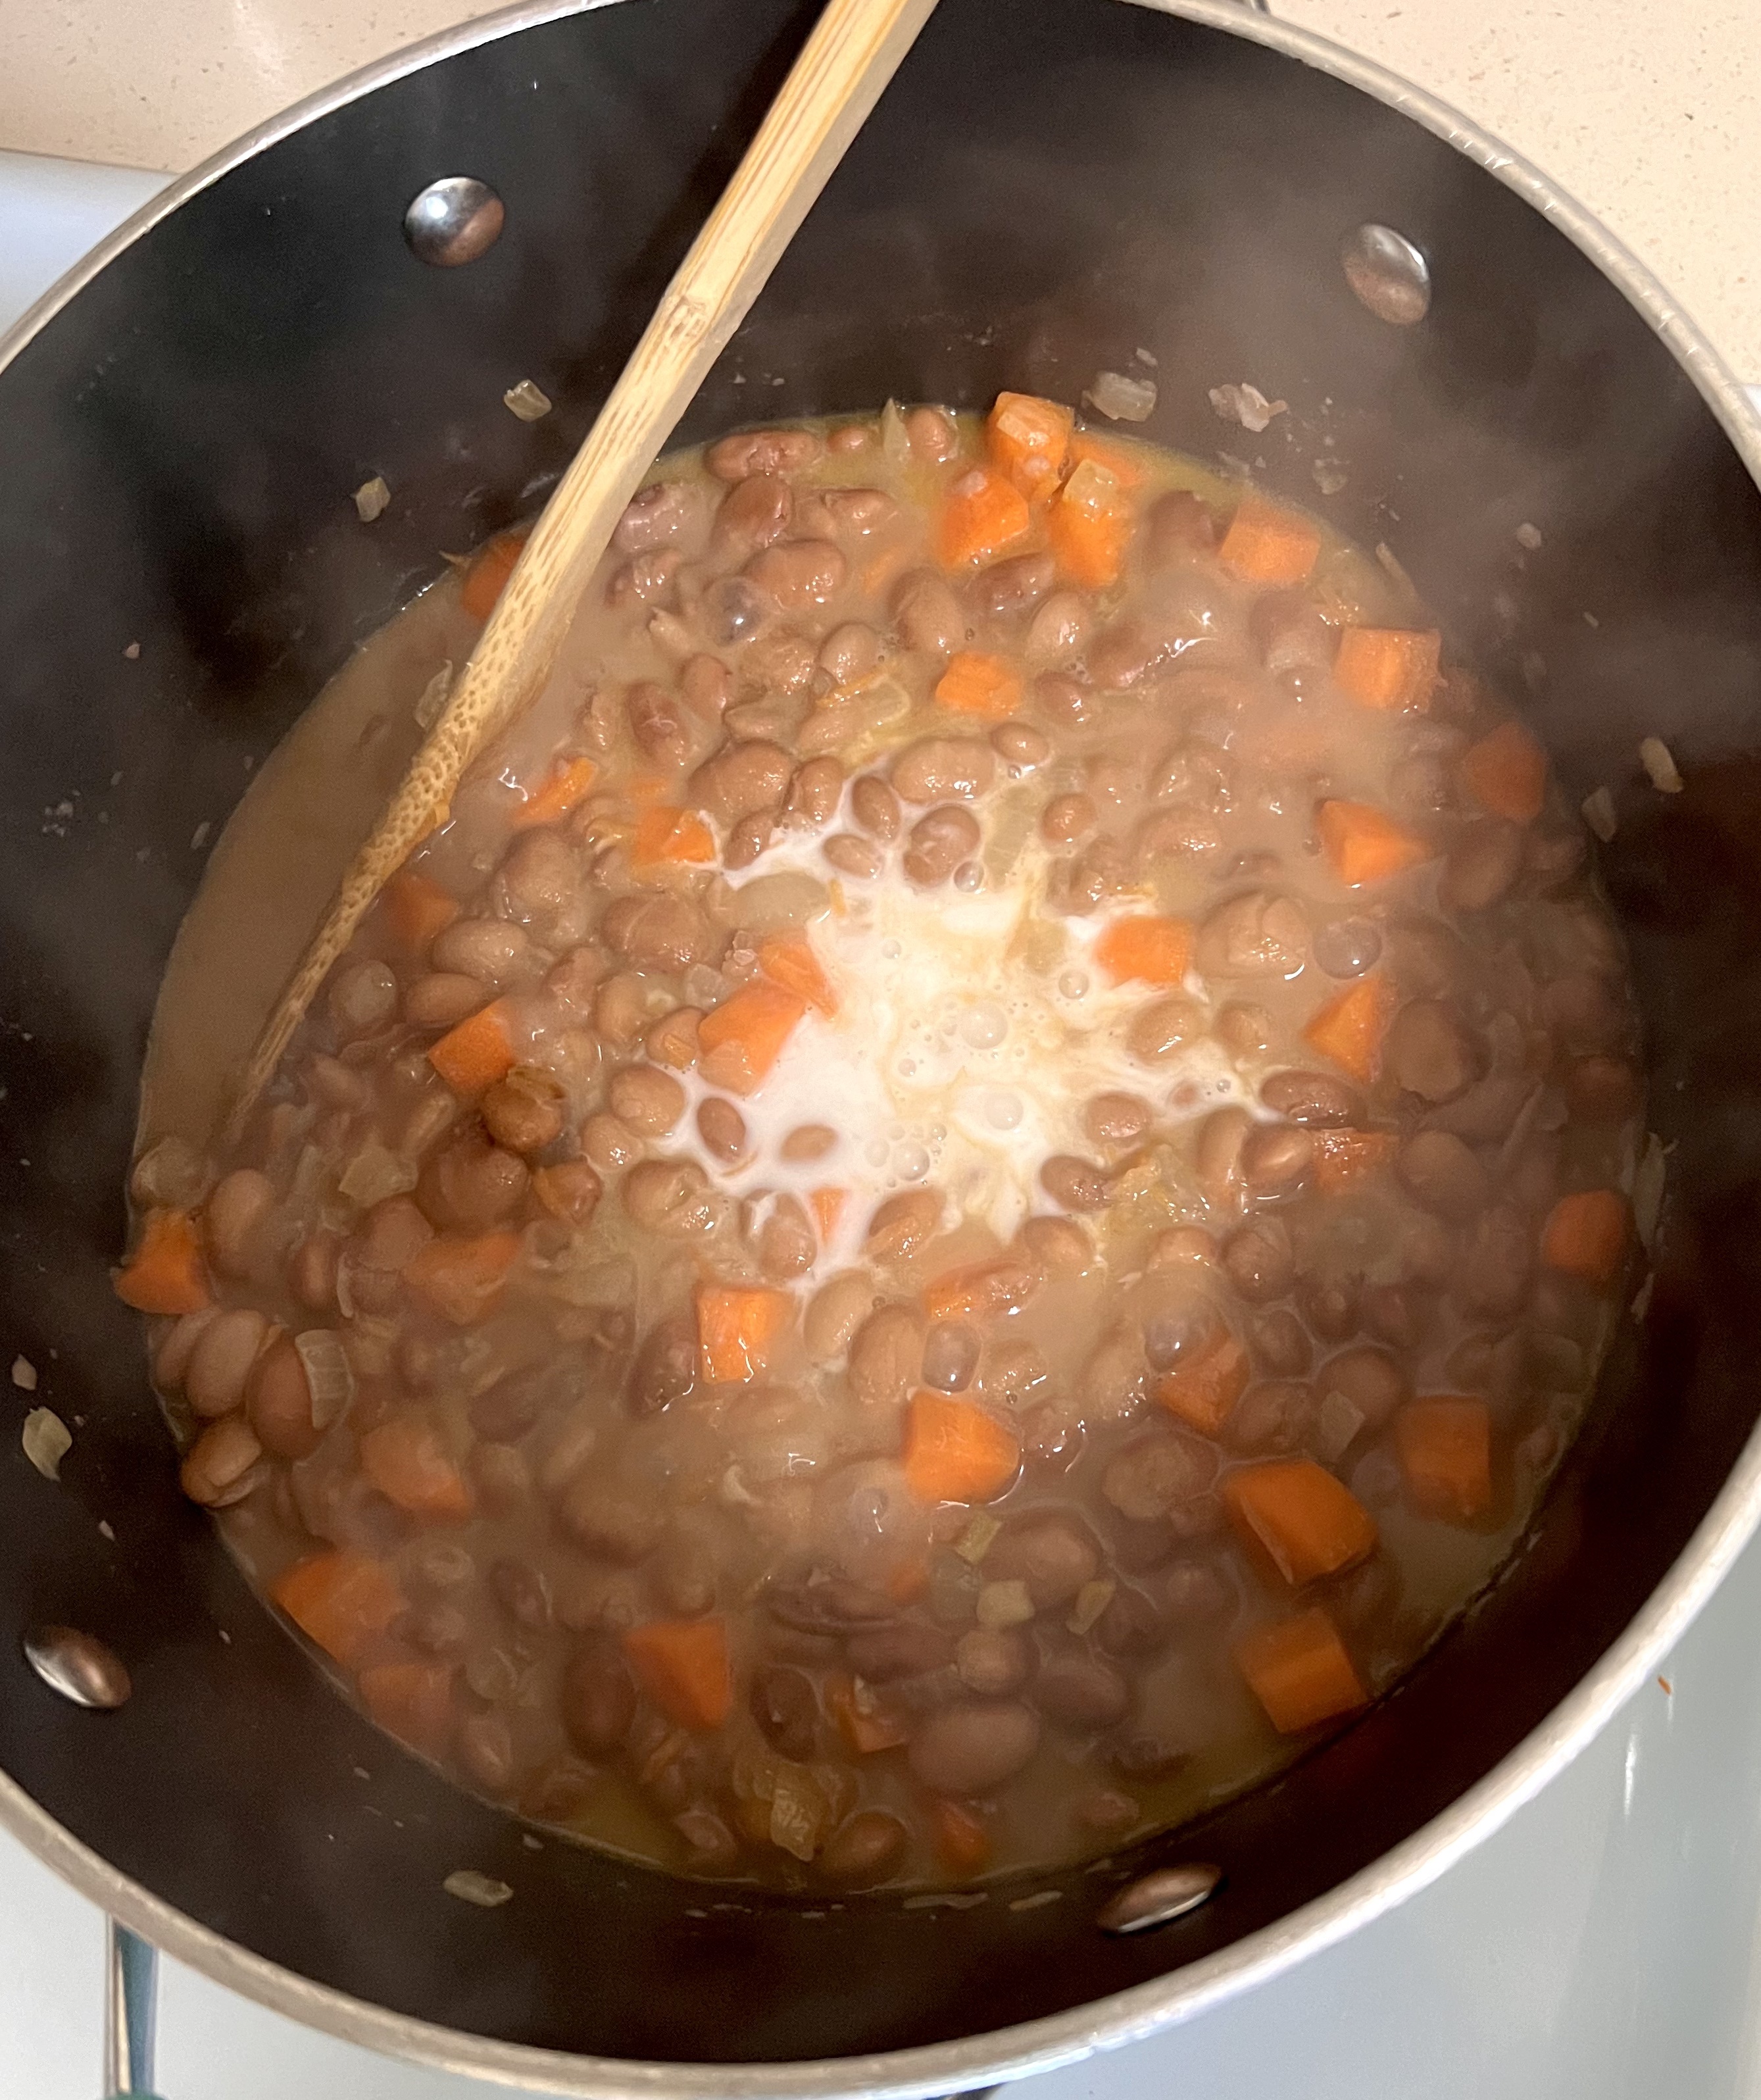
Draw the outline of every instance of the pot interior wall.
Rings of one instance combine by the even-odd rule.
[[[1208,455],[1231,452],[1367,541],[1389,540],[1467,651],[1525,690],[1572,792],[1611,783],[1622,814],[1605,871],[1631,939],[1652,1048],[1656,1127],[1675,1147],[1666,1246],[1646,1328],[1625,1330],[1595,1418],[1507,1578],[1392,1700],[1279,1782],[1141,1855],[1217,1859],[1228,1886],[1189,1922],[1133,1942],[1094,1931],[1107,1876],[1070,1876],[1055,1904],[907,1910],[882,1897],[834,1909],[706,1891],[546,1839],[460,1794],[358,1720],[258,1605],[178,1489],[132,1318],[110,1296],[139,1058],[161,968],[213,835],[260,758],[345,655],[457,550],[532,506],[572,449],[816,11],[801,0],[627,0],[466,51],[316,121],[207,188],[117,259],[0,375],[0,933],[5,1129],[0,1197],[5,1332],[76,1435],[57,1489],[13,1449],[0,1459],[0,1763],[72,1833],[196,1920],[320,1983],[470,2033],[616,2057],[719,2061],[828,2056],[926,2043],[1048,2014],[1166,1972],[1280,1918],[1412,1833],[1522,1739],[1615,1637],[1681,1549],[1752,1427],[1758,1268],[1756,698],[1761,658],[1761,503],[1714,421],[1645,322],[1540,215],[1405,117],[1282,55],[1112,0],[947,0],[692,413],[686,434],[905,397],[979,405],[1004,384],[1074,398],[1097,369],[1154,352],[1161,400],[1147,435]],[[1366,218],[1394,223],[1435,258],[1437,302],[1419,329],[1387,329],[1349,297],[1335,262],[1340,236]],[[423,183],[461,170],[491,181],[509,208],[501,243],[469,269],[426,270],[403,246],[400,213]],[[90,1627],[127,1657],[138,1690],[117,1715],[82,1715],[45,1693],[17,1658],[21,1631],[44,1618]],[[1206,390],[1245,378],[1291,407],[1260,439],[1216,421]],[[483,1912],[444,1895],[442,1877],[466,1864],[509,1881],[515,1899]],[[1666,801],[1636,771],[1638,737],[1666,737],[1690,784]],[[347,493],[376,471],[395,491],[391,511],[364,529]],[[559,404],[527,427],[499,399],[526,377]],[[1311,468],[1325,452],[1348,479],[1323,500]]]

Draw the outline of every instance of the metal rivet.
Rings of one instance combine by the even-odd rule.
[[[439,267],[457,267],[476,260],[492,246],[503,229],[505,214],[501,199],[487,183],[470,176],[450,176],[435,180],[418,192],[406,210],[402,225],[407,243],[421,261]]]
[[[1223,1880],[1222,1870],[1213,1864],[1195,1863],[1153,1871],[1124,1886],[1101,1910],[1097,1921],[1103,1931],[1119,1935],[1130,1935],[1165,1924],[1202,1906],[1215,1892]]]
[[[93,1636],[67,1626],[49,1625],[28,1634],[22,1646],[26,1661],[44,1684],[75,1705],[89,1709],[110,1711],[125,1704],[133,1689],[129,1670],[111,1648]]]
[[[1430,267],[1424,255],[1412,242],[1386,225],[1366,222],[1347,236],[1341,244],[1341,263],[1352,290],[1363,305],[1379,318],[1394,325],[1410,326],[1423,320],[1429,310],[1432,292]]]

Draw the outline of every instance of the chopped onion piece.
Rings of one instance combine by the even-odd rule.
[[[954,1551],[971,1566],[980,1564],[1002,1529],[1000,1520],[986,1512],[979,1511],[973,1515],[962,1535],[955,1545]]]
[[[1288,412],[1288,404],[1282,399],[1269,400],[1258,388],[1247,382],[1230,384],[1211,389],[1208,397],[1214,411],[1223,420],[1232,420],[1252,434],[1264,433],[1275,417]]]
[[[354,1399],[355,1387],[353,1370],[340,1336],[331,1328],[312,1328],[296,1335],[294,1343],[305,1370],[311,1401],[311,1418],[316,1428],[325,1431],[345,1414]]]
[[[498,1907],[510,1899],[514,1891],[509,1884],[473,1869],[458,1869],[447,1875],[442,1885],[445,1892],[460,1900],[488,1909]]]
[[[175,1209],[190,1209],[205,1193],[210,1179],[205,1162],[193,1145],[178,1136],[167,1136],[153,1145],[136,1161],[130,1176],[130,1192],[136,1202],[144,1206],[162,1206]]]
[[[1682,792],[1685,784],[1671,753],[1662,739],[1653,736],[1648,736],[1642,740],[1639,748],[1641,761],[1653,787],[1661,792],[1672,794]]]
[[[1653,1252],[1663,1198],[1667,1165],[1666,1148],[1659,1136],[1653,1132],[1648,1135],[1635,1176],[1632,1201],[1635,1232],[1647,1254]]]
[[[41,1476],[52,1481],[59,1481],[60,1462],[72,1447],[73,1437],[66,1425],[52,1410],[40,1406],[29,1412],[22,1426],[21,1443],[25,1456]]]
[[[1113,371],[1099,372],[1091,386],[1084,393],[1084,402],[1111,420],[1143,422],[1151,415],[1156,404],[1158,388],[1153,381],[1136,379]]]
[[[1631,1302],[1630,1310],[1635,1321],[1642,1324],[1647,1317],[1656,1281],[1656,1272],[1653,1270],[1648,1273],[1641,1286]]]
[[[1317,457],[1312,462],[1312,475],[1321,493],[1328,496],[1338,494],[1348,485],[1348,476],[1344,467],[1335,461],[1324,457]]]
[[[376,1140],[369,1140],[360,1149],[345,1171],[338,1185],[341,1194],[364,1209],[369,1209],[380,1202],[414,1189],[418,1177],[416,1167]]]
[[[451,689],[454,667],[451,660],[447,660],[429,680],[415,703],[413,714],[417,725],[425,730],[431,729],[444,709]]]
[[[15,1387],[25,1392],[35,1392],[38,1383],[38,1375],[35,1366],[21,1354],[15,1357],[11,1366],[11,1379]]]
[[[519,419],[526,422],[536,422],[550,412],[554,404],[531,380],[523,379],[503,394],[504,404]]]
[[[369,524],[381,516],[390,505],[391,492],[383,477],[376,475],[364,483],[354,492],[352,499],[361,522]]]
[[[1611,790],[1604,783],[1585,797],[1581,805],[1582,814],[1588,827],[1597,838],[1604,844],[1613,841],[1618,830],[1618,815]]]
[[[883,454],[889,465],[901,470],[911,465],[911,447],[903,412],[898,403],[890,398],[884,407],[880,418],[880,433]]]
[[[1107,1608],[1115,1594],[1116,1584],[1110,1580],[1093,1580],[1084,1584],[1077,1593],[1067,1624],[1070,1630],[1079,1635],[1085,1635],[1091,1630]]]
[[[1529,551],[1538,550],[1543,544],[1543,536],[1538,528],[1531,523],[1524,522],[1516,527],[1515,536],[1519,544]]]
[[[1035,1609],[1025,1580],[990,1582],[981,1587],[977,1601],[977,1616],[980,1624],[988,1628],[1000,1629],[1026,1623],[1035,1617]]]
[[[1321,1406],[1318,1417],[1322,1457],[1331,1462],[1342,1456],[1362,1427],[1366,1418],[1342,1392],[1329,1391]]]
[[[812,1860],[823,1840],[831,1819],[829,1802],[814,1774],[805,1767],[784,1760],[778,1764],[770,1802],[770,1842],[804,1863]]]

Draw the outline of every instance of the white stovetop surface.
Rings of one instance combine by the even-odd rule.
[[[1761,2100],[1761,1542],[1749,1550],[1662,1672],[1566,1772],[1441,1881],[1334,1950],[1154,2040],[1029,2082],[1022,2100]],[[0,2100],[92,2100],[100,2089],[102,1917],[11,1840],[0,1833]],[[265,2012],[174,1964],[162,1964],[157,2085],[165,2100],[489,2100],[493,2088],[377,2058]],[[0,152],[0,327],[164,178]]]

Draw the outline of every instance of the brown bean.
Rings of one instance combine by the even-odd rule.
[[[723,851],[723,867],[729,871],[736,871],[751,865],[768,849],[775,833],[775,812],[767,810],[743,817],[731,826]]]
[[[822,849],[828,863],[841,875],[859,880],[873,880],[884,871],[885,861],[877,846],[854,833],[838,833],[826,840]]]
[[[1438,900],[1445,911],[1458,914],[1486,910],[1507,893],[1521,871],[1525,847],[1522,829],[1500,818],[1490,818],[1472,821],[1459,833],[1445,857],[1438,885]]]
[[[804,536],[860,543],[886,531],[898,517],[898,505],[883,491],[872,488],[834,488],[817,492],[804,500],[797,513],[797,528]]]
[[[697,1384],[700,1361],[695,1317],[686,1311],[663,1319],[652,1329],[638,1353],[626,1394],[632,1410],[640,1417],[655,1414],[690,1398]]]
[[[889,773],[893,788],[904,801],[918,805],[977,800],[991,788],[995,774],[995,757],[988,743],[977,738],[952,736],[922,739],[906,747],[894,760]]]
[[[837,1886],[854,1890],[868,1890],[889,1879],[903,1864],[908,1843],[907,1828],[897,1816],[879,1809],[866,1809],[850,1816],[824,1844],[814,1863],[819,1875]]]
[[[1273,1217],[1260,1217],[1232,1234],[1225,1243],[1221,1255],[1224,1269],[1238,1294],[1251,1303],[1266,1303],[1287,1294],[1294,1281],[1295,1265],[1289,1233],[1281,1221]]]
[[[179,1476],[183,1492],[192,1500],[212,1509],[230,1507],[254,1490],[265,1476],[261,1443],[243,1415],[235,1413],[210,1423],[183,1459]]]
[[[1167,1616],[1148,1595],[1136,1589],[1123,1586],[1116,1590],[1093,1628],[1097,1644],[1111,1656],[1135,1658],[1150,1655],[1167,1645],[1170,1631]]]
[[[1216,542],[1216,524],[1208,509],[1192,491],[1175,489],[1160,496],[1150,509],[1145,532],[1145,556],[1152,567],[1160,568],[1183,563],[1210,552]]]
[[[582,1152],[588,1162],[602,1174],[609,1174],[632,1166],[644,1154],[642,1142],[634,1132],[614,1114],[602,1110],[589,1115],[582,1123],[579,1135]]]
[[[621,1564],[633,1564],[646,1558],[657,1546],[664,1526],[664,1519],[648,1496],[604,1478],[596,1467],[577,1474],[563,1493],[558,1513],[567,1532],[589,1552]]]
[[[852,685],[865,678],[876,669],[881,658],[881,642],[873,629],[862,621],[851,621],[836,627],[820,646],[816,661],[836,686]]]
[[[1251,1455],[1283,1454],[1300,1449],[1312,1433],[1317,1413],[1313,1388],[1301,1381],[1265,1381],[1249,1387],[1237,1403],[1224,1426],[1223,1440],[1231,1450]]]
[[[1035,679],[1032,701],[1038,712],[1061,730],[1075,730],[1090,726],[1099,720],[1101,712],[1100,698],[1094,688],[1062,672],[1045,672]]]
[[[912,1254],[939,1229],[943,1209],[942,1192],[931,1187],[904,1190],[883,1202],[872,1215],[865,1238],[865,1251],[872,1260],[883,1264],[903,1260]]]
[[[1609,1051],[1618,1047],[1627,1031],[1627,1016],[1613,989],[1603,977],[1585,971],[1561,977],[1545,986],[1541,999],[1543,1017],[1556,1040],[1568,1052],[1574,1054]]]
[[[951,417],[939,408],[927,405],[916,407],[905,412],[904,429],[909,448],[916,458],[929,465],[942,464],[954,457],[958,448],[958,431]]]
[[[923,1358],[924,1329],[915,1307],[889,1304],[870,1313],[856,1330],[849,1344],[848,1376],[851,1394],[862,1405],[877,1406],[899,1404],[918,1382]]]
[[[1338,1395],[1371,1427],[1383,1427],[1411,1392],[1406,1376],[1396,1360],[1382,1349],[1360,1345],[1340,1352],[1322,1365],[1315,1379],[1313,1389],[1318,1402],[1324,1404],[1331,1396]]]
[[[1176,637],[1134,617],[1116,621],[1088,647],[1085,661],[1088,675],[1097,686],[1114,690],[1127,690],[1138,684],[1168,660],[1174,651]]]
[[[521,1065],[491,1087],[482,1097],[481,1113],[492,1138],[510,1151],[528,1154],[541,1150],[560,1136],[566,1118],[566,1098],[563,1088],[549,1073]]]
[[[760,1271],[768,1282],[782,1283],[805,1273],[818,1257],[818,1240],[805,1211],[797,1198],[782,1194],[766,1204],[753,1238]]]
[[[691,800],[727,825],[760,812],[773,810],[780,805],[794,767],[788,753],[775,744],[761,739],[727,744],[697,768],[688,785]]]
[[[640,1162],[629,1169],[620,1189],[625,1212],[638,1227],[669,1239],[699,1237],[713,1230],[720,1215],[718,1202],[703,1167],[688,1159],[655,1159]]]
[[[619,1745],[634,1720],[637,1703],[635,1686],[628,1666],[613,1640],[602,1635],[589,1635],[580,1641],[570,1657],[562,1676],[558,1701],[560,1718],[569,1739],[583,1754],[593,1758]]]
[[[1195,946],[1195,967],[1207,978],[1235,979],[1267,977],[1290,979],[1303,968],[1309,956],[1309,937],[1307,921],[1299,905],[1287,897],[1256,889],[1228,900],[1209,914],[1200,929]]]
[[[950,656],[962,646],[966,638],[965,623],[958,601],[950,586],[933,571],[917,571],[903,579],[894,596],[892,608],[894,621],[907,647],[934,659]]]
[[[1477,1220],[1463,1249],[1453,1285],[1454,1294],[1468,1312],[1490,1318],[1505,1318],[1516,1312],[1526,1295],[1534,1266],[1535,1250],[1532,1228],[1519,1211],[1501,1204],[1487,1211]]]
[[[964,1321],[938,1321],[930,1325],[924,1345],[921,1375],[925,1386],[945,1392],[959,1392],[970,1386],[975,1376],[982,1345],[977,1330]]]
[[[350,1257],[358,1286],[360,1271],[395,1278],[434,1237],[434,1229],[417,1203],[407,1195],[385,1198],[369,1211],[351,1242]]]
[[[731,673],[719,659],[707,652],[700,652],[689,658],[680,672],[680,695],[698,717],[711,724],[721,717],[735,696],[735,686]]]
[[[744,1119],[731,1102],[719,1096],[709,1096],[699,1104],[695,1118],[698,1132],[705,1147],[715,1159],[730,1163],[741,1157],[748,1149],[748,1137]]]
[[[1106,1208],[1110,1200],[1107,1171],[1095,1162],[1072,1155],[1054,1155],[1042,1163],[1038,1179],[1046,1193],[1068,1211],[1095,1212]]]
[[[1106,1502],[1129,1520],[1145,1522],[1166,1516],[1175,1507],[1189,1502],[1211,1489],[1216,1476],[1215,1459],[1197,1438],[1159,1430],[1131,1441],[1110,1461],[1101,1477],[1101,1491]]]
[[[717,1600],[717,1573],[715,1559],[704,1539],[690,1532],[675,1529],[662,1542],[654,1576],[664,1604],[675,1617],[699,1617],[713,1608]]]
[[[267,1176],[255,1168],[240,1167],[223,1176],[209,1196],[203,1213],[205,1244],[212,1264],[223,1275],[242,1277],[248,1273],[255,1235],[275,1205],[275,1189]]]
[[[1237,1105],[1213,1111],[1198,1127],[1194,1148],[1194,1171],[1200,1190],[1212,1209],[1227,1210],[1238,1207],[1242,1190],[1242,1155],[1248,1138],[1256,1126],[1248,1111]]]
[[[1022,646],[1024,660],[1031,668],[1041,668],[1066,664],[1080,655],[1092,630],[1092,619],[1085,602],[1073,593],[1058,592],[1046,598],[1033,614]]]
[[[823,828],[836,814],[843,792],[844,771],[837,759],[821,756],[810,760],[796,770],[783,804],[782,820],[785,827],[817,830]]]
[[[296,1300],[307,1310],[321,1312],[331,1310],[336,1304],[336,1284],[341,1242],[335,1233],[320,1230],[302,1241],[290,1256],[288,1272],[289,1289]]]
[[[552,1612],[549,1585],[542,1573],[528,1561],[505,1555],[493,1561],[488,1570],[487,1587],[498,1605],[516,1625],[532,1632],[546,1630],[551,1624]]]
[[[990,1793],[1026,1767],[1039,1747],[1040,1726],[1030,1710],[1014,1702],[962,1701],[942,1707],[926,1715],[914,1731],[907,1754],[911,1771],[921,1785],[941,1793],[968,1796]]]
[[[1221,1323],[1215,1305],[1193,1279],[1163,1270],[1153,1282],[1147,1283],[1139,1295],[1145,1357],[1153,1370],[1163,1372],[1207,1355],[1219,1342]]]
[[[1289,1202],[1305,1192],[1311,1181],[1316,1159],[1315,1142],[1306,1128],[1293,1123],[1256,1123],[1244,1139],[1240,1156],[1240,1167],[1245,1195],[1250,1202],[1261,1205]]]
[[[924,888],[935,887],[946,881],[978,851],[982,835],[977,822],[967,810],[951,804],[931,810],[915,824],[907,837],[903,862],[904,873],[913,884]]]
[[[1039,552],[998,560],[978,572],[971,586],[973,598],[982,611],[993,619],[1004,620],[1025,615],[1039,602],[1053,588],[1057,576],[1057,562],[1049,553]]]
[[[686,1110],[686,1100],[684,1087],[670,1074],[654,1065],[639,1065],[625,1068],[613,1075],[607,1096],[611,1111],[640,1136],[662,1136],[673,1130]]]
[[[1096,1260],[1092,1242],[1085,1229],[1070,1217],[1044,1215],[1026,1220],[1017,1235],[1017,1242],[1028,1261],[1042,1273],[1048,1277],[1079,1275],[1088,1272]]]
[[[327,1007],[331,1017],[343,1039],[351,1039],[367,1035],[389,1023],[398,1008],[398,980],[386,964],[377,960],[364,960],[341,967],[333,976],[327,991]]]
[[[294,1461],[307,1457],[317,1447],[329,1424],[315,1422],[312,1396],[305,1366],[291,1336],[284,1335],[264,1352],[252,1370],[245,1408],[252,1428],[265,1449],[276,1457]]]
[[[1460,1138],[1445,1132],[1432,1130],[1419,1132],[1403,1145],[1396,1162],[1398,1178],[1423,1208],[1456,1222],[1465,1220],[1483,1207],[1490,1194],[1490,1180],[1477,1156]]]
[[[891,1625],[854,1631],[846,1641],[846,1653],[854,1672],[869,1683],[881,1683],[942,1670],[953,1663],[956,1645],[951,1635],[939,1628],[903,1618]]]
[[[592,1217],[603,1189],[601,1177],[587,1159],[562,1161],[536,1170],[532,1177],[532,1191],[543,1209],[551,1216],[572,1225],[585,1224]]]
[[[956,1669],[965,1688],[983,1697],[1008,1696],[1026,1683],[1032,1666],[1033,1653],[1026,1639],[1015,1629],[976,1627],[961,1635],[956,1652]]]
[[[524,928],[500,919],[471,918],[457,920],[436,937],[430,947],[430,961],[437,972],[470,976],[500,990],[533,972],[532,943]]]
[[[1266,1008],[1256,1004],[1230,1001],[1220,1010],[1216,1024],[1216,1039],[1238,1060],[1262,1054],[1271,1047],[1274,1026]]]
[[[435,1155],[424,1167],[416,1189],[417,1202],[430,1221],[441,1230],[481,1233],[505,1220],[520,1207],[531,1177],[526,1163],[516,1154],[493,1144],[480,1127],[469,1128]]]
[[[688,899],[661,893],[618,898],[607,908],[600,930],[607,946],[635,970],[681,973],[695,963],[710,960],[717,946],[716,936],[705,914]]]
[[[1407,1352],[1417,1348],[1428,1326],[1428,1309],[1417,1291],[1402,1284],[1382,1283],[1366,1286],[1361,1295],[1362,1321],[1367,1331],[1398,1351]]]
[[[844,1635],[855,1629],[889,1623],[898,1616],[899,1607],[888,1596],[847,1577],[834,1575],[826,1579],[792,1583],[773,1583],[765,1594],[766,1608],[782,1625],[803,1633]]]
[[[712,539],[712,554],[722,558],[739,560],[780,538],[788,531],[794,513],[793,492],[787,482],[773,474],[758,474],[735,483],[722,500],[716,515]]]
[[[1343,1274],[1325,1274],[1305,1279],[1300,1288],[1298,1300],[1304,1319],[1323,1340],[1340,1342],[1353,1332],[1357,1326],[1361,1306],[1360,1289],[1356,1277]]]
[[[682,558],[677,550],[665,547],[633,555],[614,571],[607,585],[607,602],[614,610],[626,611],[643,604],[656,602],[665,597],[677,577]]]
[[[204,1418],[214,1418],[227,1414],[240,1405],[250,1371],[270,1333],[270,1324],[263,1312],[249,1308],[232,1308],[221,1311],[201,1332],[191,1355],[184,1381],[184,1395],[192,1412]]]
[[[570,946],[580,941],[587,929],[587,899],[583,889],[583,870],[580,855],[572,843],[551,826],[541,826],[517,834],[505,855],[494,885],[503,909],[510,917],[532,929],[536,938],[551,948]]]
[[[1199,1227],[1167,1228],[1152,1241],[1145,1265],[1148,1272],[1170,1270],[1205,1272],[1216,1267],[1219,1255],[1213,1235]]]
[[[798,473],[819,458],[823,449],[821,439],[812,430],[792,427],[778,427],[733,434],[713,443],[704,456],[706,470],[718,480],[735,483],[756,474],[787,475]]]
[[[851,812],[853,822],[862,830],[882,840],[889,841],[898,836],[902,819],[898,799],[891,788],[875,774],[858,775],[851,788]]]
[[[484,987],[479,978],[462,973],[435,972],[417,979],[404,995],[403,1016],[413,1026],[448,1029],[479,1009],[484,1003]]]
[[[826,605],[842,589],[848,571],[847,560],[837,546],[828,540],[811,538],[766,547],[748,560],[742,574],[785,611],[804,611]]]
[[[1444,1000],[1427,998],[1411,1000],[1396,1014],[1383,1046],[1383,1071],[1401,1088],[1433,1104],[1454,1101],[1478,1075],[1478,1060],[1467,1029],[1454,1007]]]
[[[810,1358],[817,1364],[831,1361],[845,1352],[858,1326],[874,1307],[875,1289],[873,1280],[866,1272],[848,1271],[832,1277],[819,1290],[809,1302],[803,1320],[804,1339]]]
[[[467,1411],[471,1427],[479,1437],[510,1445],[525,1436],[565,1388],[546,1365],[530,1365],[509,1373],[471,1398]]]
[[[1362,1104],[1360,1097],[1345,1083],[1330,1074],[1304,1070],[1289,1070],[1270,1074],[1260,1087],[1260,1100],[1268,1109],[1293,1123],[1309,1127],[1334,1128],[1349,1126],[1362,1120]]]
[[[1203,1007],[1188,995],[1177,991],[1152,999],[1134,1012],[1127,1027],[1128,1050],[1136,1061],[1150,1065],[1168,1061],[1206,1034],[1207,1023]]]
[[[1041,813],[1040,827],[1044,837],[1053,844],[1072,843],[1093,830],[1098,821],[1098,813],[1092,797],[1081,792],[1070,792],[1052,796]]]
[[[613,545],[628,554],[672,543],[689,536],[703,518],[705,506],[700,490],[692,483],[682,480],[660,480],[641,489],[625,508],[613,533]]]
[[[652,1024],[643,1035],[643,1047],[649,1059],[655,1064],[678,1072],[689,1070],[695,1064],[698,1054],[698,1034],[703,1016],[700,1008],[682,1005]]]
[[[985,1579],[1024,1581],[1036,1610],[1046,1610],[1072,1601],[1084,1585],[1095,1577],[1100,1564],[1100,1551],[1092,1534],[1075,1517],[1057,1511],[1039,1511],[1009,1520],[993,1542],[984,1562]]]
[[[1051,1656],[1041,1666],[1034,1682],[1032,1697],[1041,1713],[1055,1723],[1086,1731],[1112,1727],[1123,1718],[1131,1704],[1130,1685],[1121,1673],[1101,1658],[1072,1650]]]
[[[1562,1084],[1570,1114],[1581,1121],[1596,1125],[1618,1125],[1637,1115],[1643,1102],[1643,1085],[1633,1066],[1622,1059],[1601,1055],[1592,1055],[1578,1059],[1568,1068]]]

